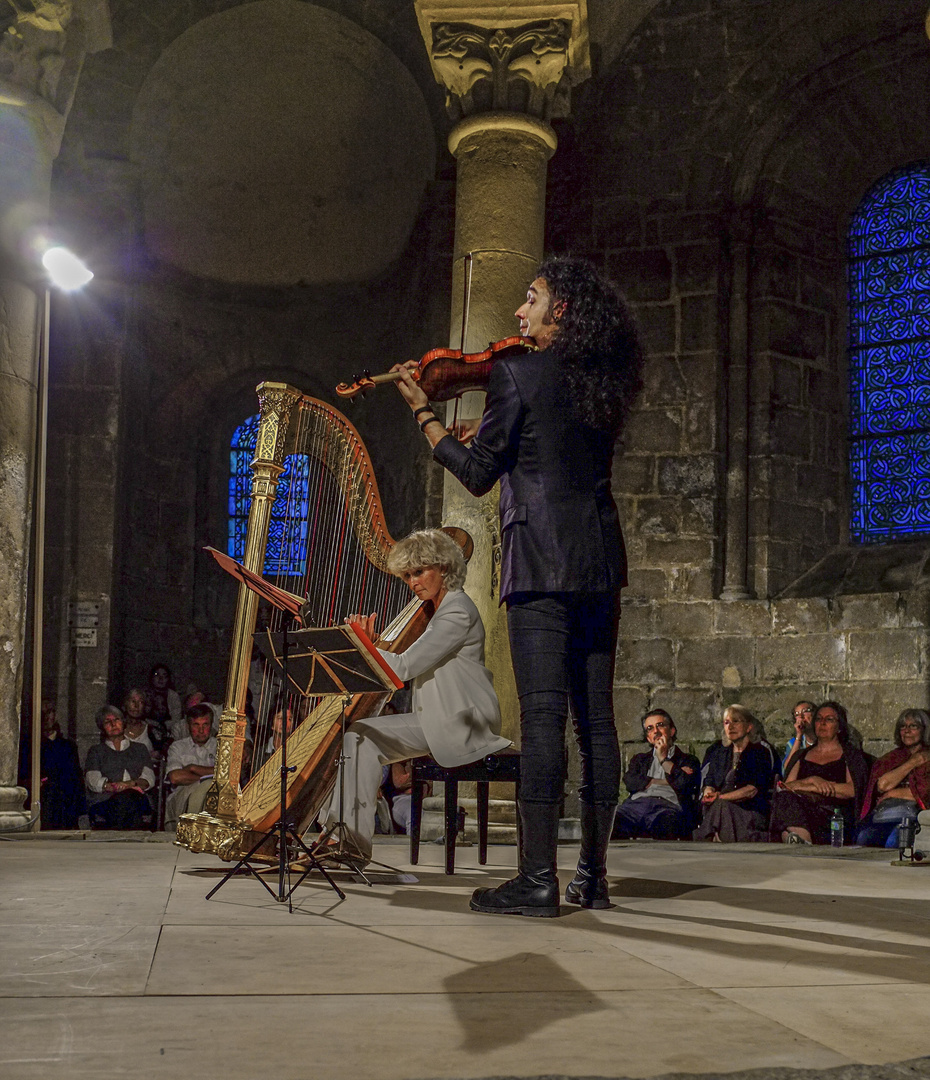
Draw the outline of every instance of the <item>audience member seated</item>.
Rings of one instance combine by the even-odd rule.
[[[182,739],[187,735],[180,698],[173,686],[170,670],[163,664],[156,664],[150,671],[148,681],[149,711],[149,722],[153,744],[159,749],[169,738]]]
[[[846,711],[838,702],[828,701],[817,707],[814,720],[815,746],[800,751],[793,759],[787,776],[774,795],[770,828],[773,839],[788,843],[825,844],[830,842],[830,823],[834,809],[839,808],[843,817],[845,838],[852,838],[861,801],[867,786],[868,768],[861,752],[851,745]]]
[[[265,764],[275,751],[281,747],[282,741],[282,710],[278,709],[272,717],[271,732],[265,742],[258,765],[259,769]],[[294,718],[292,709],[288,706],[287,713],[287,731],[288,737],[292,734],[294,726]]]
[[[43,830],[78,829],[80,816],[86,811],[84,780],[76,744],[64,736],[58,723],[55,703],[50,699],[43,699],[41,716],[42,734],[40,753],[41,793],[41,826]]]
[[[153,819],[151,807],[144,793],[154,785],[154,774],[151,768],[149,753],[145,747],[126,738],[124,731],[124,719],[119,709],[109,705],[101,708],[96,715],[96,722],[102,733],[102,742],[89,748],[85,763],[85,780],[88,793],[89,815],[92,828],[129,830],[149,828]]]
[[[246,738],[243,744],[242,754],[239,778],[240,785],[244,785],[251,777],[254,752],[254,745],[251,739]]]
[[[177,739],[169,747],[166,766],[166,776],[173,789],[166,802],[165,831],[175,831],[180,817],[184,812],[199,813],[203,808],[203,804],[212,782],[215,767],[217,743],[212,733],[213,712],[207,704],[198,704],[187,710],[186,719],[189,734],[187,738]]]
[[[145,691],[139,688],[132,688],[125,697],[123,704],[123,712],[125,724],[125,735],[130,741],[143,744],[156,759],[159,755],[153,749],[153,745],[149,736],[148,711],[148,705]]]
[[[688,839],[698,820],[697,803],[700,781],[700,764],[697,759],[681,750],[676,744],[677,731],[671,716],[662,709],[650,711],[642,720],[643,731],[651,750],[633,756],[623,777],[624,785],[631,794],[617,809],[613,832],[614,838],[623,839],[644,837],[660,840]]]
[[[756,740],[758,733],[756,719],[745,707],[735,704],[725,709],[723,719],[724,739],[711,744],[705,755],[701,773],[702,790],[701,801],[703,815],[701,824],[694,832],[694,839],[724,842],[759,842],[768,840],[768,815],[771,791],[777,775],[777,766],[769,747]]]
[[[782,769],[781,760],[775,748],[767,737],[763,722],[756,717],[753,717],[753,727],[750,741],[765,748],[769,755],[775,779],[773,783],[782,776]]]
[[[787,743],[782,760],[782,773],[786,773],[795,751],[799,752],[804,749],[812,747],[816,741],[813,729],[813,721],[816,708],[815,704],[809,701],[801,700],[796,703],[793,708],[793,721],[795,734]]]
[[[930,804],[930,715],[922,709],[910,709],[901,713],[895,724],[894,737],[896,748],[875,762],[863,802],[861,818],[856,838],[857,845],[892,848],[898,848],[898,826],[906,819],[913,818]]]
[[[213,714],[213,718],[212,731],[215,736],[218,732],[222,713],[222,706],[208,701],[203,691],[197,689],[193,690],[185,697],[183,705],[185,717],[193,706],[201,704],[206,704],[211,710]]]
[[[412,796],[412,758],[384,766],[382,772],[381,794],[385,800],[389,809],[390,822],[380,822],[384,832],[392,832],[398,830],[405,835],[409,830]],[[384,829],[385,824],[393,827]],[[433,785],[429,785],[430,792]]]

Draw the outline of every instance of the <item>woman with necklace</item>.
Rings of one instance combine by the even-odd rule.
[[[863,754],[851,745],[846,710],[838,702],[828,701],[818,707],[814,721],[815,746],[802,751],[795,757],[784,783],[774,795],[770,828],[774,840],[797,844],[826,844],[830,842],[830,824],[834,811],[838,808],[843,818],[845,835],[849,836],[858,816],[858,808],[867,784],[868,770]]]
[[[768,749],[755,739],[757,724],[754,716],[743,706],[734,703],[725,710],[723,719],[724,739],[713,744],[706,753],[702,767],[702,823],[694,832],[694,839],[727,842],[768,841],[767,823],[770,794],[776,775],[773,758]]]

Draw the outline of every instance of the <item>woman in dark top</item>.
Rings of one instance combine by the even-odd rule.
[[[564,731],[570,704],[581,760],[581,859],[565,899],[585,907],[607,908],[606,857],[619,791],[620,759],[613,713],[613,673],[620,588],[627,582],[624,546],[610,481],[615,441],[641,380],[642,355],[632,321],[620,297],[590,263],[575,259],[552,259],[541,265],[517,314],[522,335],[533,340],[541,352],[497,360],[492,368],[483,418],[469,448],[448,433],[433,414],[425,394],[405,369],[398,385],[433,448],[434,457],[474,495],[486,494],[499,479],[502,556],[500,598],[507,606],[511,652],[521,709],[521,846],[518,876],[498,888],[477,890],[470,907],[486,913],[556,916],[559,902],[556,862],[559,810],[564,784]]]
[[[850,745],[848,722],[845,710],[838,702],[827,701],[817,709],[814,722],[815,745],[793,756],[788,775],[773,797],[771,822],[770,827],[773,839],[789,843],[828,844],[830,839],[830,823],[835,809],[839,808],[843,817],[845,835],[849,837],[857,820],[859,806],[867,785],[868,769],[863,754]]]
[[[761,742],[754,741],[756,719],[741,705],[732,705],[725,710],[723,724],[728,746],[719,740],[708,749],[702,767],[702,824],[694,831],[694,839],[727,842],[767,841],[770,793],[777,774],[772,754]]]

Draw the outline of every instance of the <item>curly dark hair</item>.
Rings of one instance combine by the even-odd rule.
[[[589,261],[580,258],[555,257],[544,260],[536,275],[545,280],[550,296],[550,314],[560,302],[565,308],[557,318],[559,331],[550,347],[563,366],[569,393],[579,419],[593,427],[619,434],[629,410],[642,386],[643,353],[633,319],[616,289]]]

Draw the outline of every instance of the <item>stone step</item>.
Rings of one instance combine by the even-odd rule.
[[[516,822],[516,803],[512,800],[500,800],[490,799],[488,805],[488,814],[489,824],[504,824],[513,826]],[[477,798],[460,797],[457,804],[465,810],[467,818],[477,821]],[[424,810],[444,812],[444,798],[440,796],[431,796],[424,799],[423,804]]]
[[[421,843],[443,840],[444,835],[444,815],[442,811],[424,809],[420,832]],[[489,822],[488,831],[488,844],[516,844],[517,838],[515,825]],[[478,840],[477,818],[468,814],[465,819],[464,842],[460,833],[456,843],[477,844]]]

